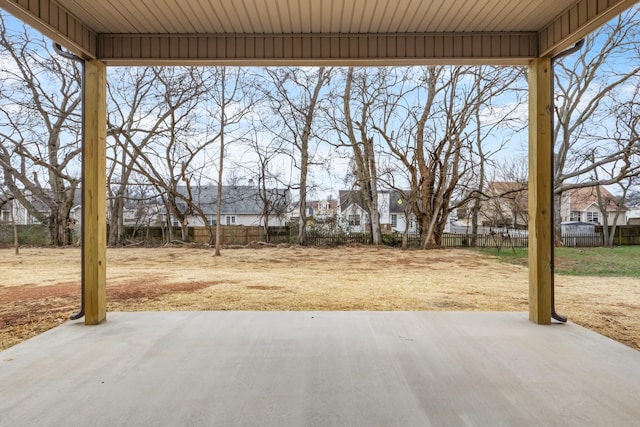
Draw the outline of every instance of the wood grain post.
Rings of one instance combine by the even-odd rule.
[[[85,289],[85,325],[94,325],[106,320],[106,157],[106,64],[97,60],[85,62],[85,81],[84,114],[85,137],[83,154],[84,160],[83,169],[84,180],[82,187],[84,204],[83,217],[84,226],[83,245],[83,277]]]
[[[529,231],[528,240],[529,280],[529,319],[538,324],[551,324],[551,284],[552,280],[551,259],[552,242],[551,223],[553,205],[551,193],[552,179],[552,158],[553,154],[551,120],[551,58],[536,58],[529,63],[529,170],[528,191]]]

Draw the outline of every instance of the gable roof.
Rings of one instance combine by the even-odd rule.
[[[522,194],[522,193],[526,194],[528,186],[528,182],[508,181],[491,181],[488,185],[488,191],[492,192],[495,195],[507,195],[518,193]]]
[[[510,181],[493,181],[488,183],[488,187],[486,193],[493,199],[502,199],[509,202],[512,206],[516,206],[524,211],[528,209],[528,182]]]
[[[356,205],[363,210],[366,210],[364,200],[362,194],[360,190],[339,190],[339,202],[340,210],[343,211],[352,205]]]
[[[587,209],[593,205],[598,205],[598,200],[597,191],[595,186],[591,187],[586,187],[569,190],[570,202],[570,207],[571,211],[582,211]],[[613,195],[604,187],[600,186],[601,197],[606,205],[606,211],[608,212],[617,211],[619,204],[618,205],[619,198]],[[622,211],[627,209],[623,206],[622,206]]]
[[[393,190],[394,191],[389,191],[389,212],[394,214],[399,213],[403,214],[404,213],[407,201],[403,196],[401,192]]]
[[[367,210],[365,206],[364,200],[360,190],[339,190],[340,209],[343,211],[352,205],[356,205],[361,209],[365,211]],[[389,204],[388,209],[390,213],[404,213],[405,205],[407,202],[400,191],[394,190],[378,190],[379,198],[379,207],[382,194],[389,194]]]
[[[221,208],[222,214],[249,214],[259,215],[263,213],[264,203],[257,188],[253,186],[222,186],[222,203]],[[205,214],[212,214],[216,212],[217,196],[218,187],[214,185],[209,186],[192,186],[191,191],[192,201],[202,209]],[[268,198],[272,203],[277,204],[284,208],[289,204],[290,199],[289,191],[285,189],[267,189]],[[187,187],[183,185],[177,187],[177,191],[184,196],[188,195]],[[184,201],[178,200],[178,203],[184,206]]]

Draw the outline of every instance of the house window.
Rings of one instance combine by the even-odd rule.
[[[571,211],[570,214],[570,221],[581,221],[581,212],[579,211]]]
[[[587,212],[587,222],[595,223],[599,223],[599,213],[597,212]]]
[[[216,215],[212,214],[208,214],[207,216],[206,214],[206,218],[209,225],[216,225]]]
[[[348,215],[348,218],[349,226],[359,226],[360,224],[360,215],[356,215]]]
[[[234,215],[229,215],[227,216],[226,217],[226,225],[235,225],[236,223],[236,216]]]
[[[397,227],[398,220],[397,215],[398,214],[392,214],[391,217],[391,223],[392,227]]]

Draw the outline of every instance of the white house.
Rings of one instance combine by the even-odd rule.
[[[395,232],[404,233],[408,223],[410,233],[417,233],[415,218],[410,214],[408,221],[405,212],[406,202],[398,191],[390,191],[382,190],[378,192],[378,209],[380,216],[380,224],[383,232]],[[339,201],[338,214],[342,227],[349,232],[357,233],[366,231],[369,221],[369,215],[360,192],[355,190],[339,190]]]
[[[330,197],[324,200],[315,200],[307,202],[308,212],[308,216],[313,218],[318,221],[326,221],[335,218],[338,210],[338,201]]]
[[[41,224],[35,215],[31,214],[19,201],[9,194],[5,195],[0,196],[0,224],[7,224],[11,222],[12,216],[17,225],[26,225]],[[47,217],[52,213],[49,207],[38,198],[26,192],[26,197],[28,201],[35,209],[38,213]],[[73,219],[74,211],[78,210],[79,213],[80,204],[81,190],[77,189],[74,196],[74,200],[70,215]]]

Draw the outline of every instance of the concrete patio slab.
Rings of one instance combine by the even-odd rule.
[[[640,425],[640,352],[573,324],[541,326],[529,322],[525,313],[379,312],[146,312],[142,313],[109,313],[107,323],[90,327],[78,322],[67,323],[0,353],[0,426],[450,426],[465,425],[504,426],[543,425],[547,426]]]

